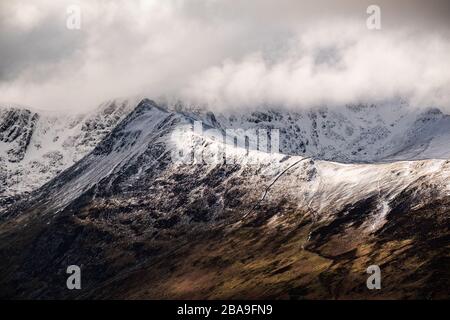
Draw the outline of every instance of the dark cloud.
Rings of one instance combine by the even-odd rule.
[[[65,25],[64,6],[57,10],[51,10],[47,11],[46,8],[36,7],[36,12],[26,9],[25,4],[17,7],[11,6],[11,2],[6,1],[0,4],[0,46],[1,50],[0,69],[0,81],[4,82],[11,81],[25,74],[30,77],[29,81],[42,81],[42,77],[48,77],[49,73],[58,72],[57,65],[63,61],[70,59],[78,52],[83,49],[85,39],[82,32],[67,32]],[[20,10],[24,10],[23,16],[20,17]]]

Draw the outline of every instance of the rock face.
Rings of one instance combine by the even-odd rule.
[[[39,117],[38,113],[33,113],[28,110],[23,110],[11,109],[9,110],[2,110],[0,117],[2,121],[0,125],[0,141],[6,144],[11,144],[11,148],[6,151],[7,161],[14,163],[23,160],[27,149],[30,143],[33,132]]]
[[[445,159],[445,150],[434,156],[441,138],[449,134],[445,127],[449,117],[435,110],[412,114],[397,110],[398,118],[376,116],[386,111],[372,107],[346,107],[345,112],[326,110],[298,113],[268,111],[237,116],[188,111],[171,111],[145,99],[112,128],[84,157],[28,196],[11,201],[0,216],[0,297],[5,298],[209,298],[291,298],[296,299],[424,298],[441,299],[449,297],[450,161]],[[204,128],[281,128],[281,153],[263,152],[232,147],[236,161],[232,163],[200,161],[194,154],[209,155],[224,146],[222,142],[190,130],[195,120],[202,120]],[[82,291],[66,289],[66,267],[79,264],[82,271]],[[369,265],[379,265],[382,276],[382,290],[369,290],[366,286]],[[174,154],[192,155],[192,163],[174,161]],[[97,120],[85,126],[98,130]]]

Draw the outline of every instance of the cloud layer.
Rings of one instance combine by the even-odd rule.
[[[286,106],[291,108],[324,105],[342,105],[348,103],[375,103],[400,97],[407,99],[412,106],[435,106],[446,107],[450,106],[450,59],[447,58],[450,47],[449,43],[442,38],[419,35],[412,36],[405,32],[379,33],[369,34],[364,30],[360,30],[353,24],[346,22],[338,28],[332,30],[326,25],[316,26],[310,30],[304,31],[294,43],[279,57],[269,59],[265,58],[262,52],[254,52],[239,60],[227,60],[219,66],[212,67],[192,79],[188,88],[184,90],[185,95],[199,102],[203,101],[225,107],[249,107],[266,104]]]
[[[365,26],[369,1],[339,1],[330,6],[329,1],[315,2],[254,0],[237,2],[221,0],[207,1],[78,1],[82,16],[81,30],[67,30],[66,25],[66,9],[73,1],[6,1],[0,3],[0,100],[18,103],[45,109],[85,110],[111,98],[144,94],[151,97],[166,97],[219,108],[256,108],[265,104],[297,108],[326,104],[331,105],[360,102],[376,102],[400,96],[410,100],[411,104],[423,106],[432,105],[450,109],[450,49],[448,4],[444,1],[432,1],[426,6],[417,1],[396,1],[395,5],[379,0],[382,11],[382,30],[370,31]]]

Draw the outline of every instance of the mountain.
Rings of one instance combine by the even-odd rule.
[[[254,128],[280,129],[281,145],[281,151],[286,154],[293,155],[310,156],[319,159],[349,163],[374,162],[401,160],[446,159],[450,157],[450,148],[446,142],[450,137],[450,116],[435,108],[421,109],[414,109],[401,100],[396,103],[389,103],[378,105],[350,105],[339,108],[329,108],[325,107],[295,112],[291,111],[268,111],[226,115],[209,113],[205,115],[198,114],[202,121],[214,127],[247,129]]]
[[[437,109],[413,110],[400,100],[398,104],[372,105],[354,105],[341,108],[321,108],[297,112],[272,110],[234,114],[229,114],[184,110],[179,113],[196,119],[212,127],[235,129],[279,129],[281,138],[280,152],[291,155],[310,156],[319,159],[349,163],[430,159],[447,159],[450,155],[450,148],[446,142],[450,137],[450,117]],[[127,115],[133,110],[137,103],[136,99],[117,99],[104,103],[92,112],[85,114],[70,114],[33,111],[29,109],[16,107],[0,107],[0,201],[7,202],[14,201],[15,197],[31,192],[44,184],[87,154]]]
[[[24,108],[0,106],[0,200],[6,201],[6,198],[28,193],[41,186],[59,173],[72,165],[93,149],[135,106],[136,102],[132,100],[114,100],[103,103],[93,112],[75,115],[37,111]]]
[[[438,148],[447,135],[448,116],[437,110],[411,111],[405,106],[350,106],[340,109],[324,109],[299,112],[273,111],[221,114],[198,110],[178,110],[161,106],[150,100],[145,99],[110,127],[108,133],[76,162],[28,195],[14,200],[0,214],[0,297],[5,298],[182,298],[339,298],[448,298],[450,201],[448,147]],[[246,140],[241,129],[280,129],[280,152],[252,150],[244,146],[234,147],[193,129],[202,120],[202,132],[214,128],[219,134],[229,128],[235,129],[237,139]],[[75,264],[82,268],[82,291],[66,289],[66,267]],[[382,290],[370,290],[366,288],[367,268],[378,264],[382,273]],[[234,155],[236,162],[224,164],[222,156],[205,162],[224,148]],[[188,161],[173,161],[181,153]]]

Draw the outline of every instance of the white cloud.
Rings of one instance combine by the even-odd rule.
[[[209,103],[214,107],[254,107],[266,103],[282,105],[294,108],[322,104],[340,104],[365,100],[384,100],[396,95],[401,95],[420,105],[449,106],[449,41],[446,24],[430,27],[407,24],[396,25],[398,19],[383,20],[383,30],[375,32],[365,29],[365,6],[361,1],[347,0],[341,6],[324,1],[315,2],[252,0],[239,2],[219,0],[209,1],[154,1],[150,0],[134,1],[73,1],[23,0],[18,2],[1,2],[0,7],[0,19],[0,47],[2,51],[0,62],[0,99],[46,109],[88,109],[110,98],[144,94],[150,97],[164,96],[202,103]],[[82,11],[82,30],[67,30],[65,20],[66,6],[79,3]],[[25,8],[38,7],[39,13],[30,9],[22,12],[18,4]],[[393,9],[386,13],[386,6],[382,6],[383,17],[389,17]],[[24,28],[15,28],[15,23],[22,24]],[[20,12],[18,17],[10,12]]]
[[[435,106],[450,108],[450,60],[446,58],[450,49],[450,43],[441,37],[416,34],[412,36],[406,32],[393,32],[371,33],[350,22],[345,22],[337,28],[326,24],[316,25],[309,30],[303,31],[288,52],[274,61],[265,59],[262,52],[255,52],[239,60],[228,60],[193,77],[188,88],[184,90],[185,97],[197,102],[204,102],[222,107],[253,107],[264,104],[292,107],[307,107],[321,105],[338,105],[361,102],[378,102],[400,97],[408,99],[411,104],[417,106]]]

